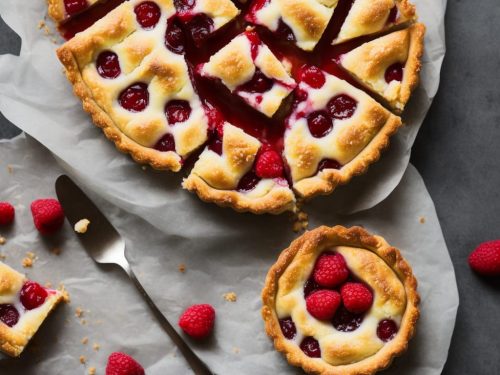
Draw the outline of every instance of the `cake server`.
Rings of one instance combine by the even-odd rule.
[[[58,198],[72,227],[81,219],[88,219],[90,223],[86,233],[78,236],[82,245],[90,256],[98,263],[118,265],[126,272],[139,292],[162,327],[182,353],[196,375],[209,375],[213,374],[207,366],[192,350],[175,330],[146,292],[135,275],[125,255],[125,242],[118,232],[96,206],[76,184],[67,175],[61,175],[56,181],[55,187]]]

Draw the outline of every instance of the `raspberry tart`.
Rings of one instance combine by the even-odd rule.
[[[184,188],[195,193],[203,200],[253,213],[279,213],[296,209],[296,198],[307,199],[319,194],[329,194],[339,185],[362,173],[378,158],[402,123],[399,116],[418,82],[423,43],[424,26],[416,23],[415,7],[405,0],[339,0],[257,0],[245,2],[226,0],[115,0],[88,2],[82,0],[82,7],[59,19],[51,13],[68,41],[58,49],[57,53],[76,94],[95,123],[118,148],[140,163],[162,170],[179,171],[186,165],[195,165],[183,183]],[[66,0],[57,4],[76,4],[79,0]]]
[[[284,251],[268,273],[262,293],[263,304],[262,313],[267,334],[271,337],[277,350],[284,353],[290,364],[301,367],[307,372],[313,374],[372,374],[389,366],[393,359],[405,351],[412,336],[419,316],[417,283],[410,266],[397,249],[389,245],[383,238],[370,234],[360,227],[345,228],[340,226],[331,228],[323,226],[306,233],[297,239]]]
[[[16,357],[20,355],[33,336],[50,313],[64,298],[62,293],[56,290],[48,289],[33,281],[28,280],[22,275],[5,264],[0,261],[0,351],[10,356]]]

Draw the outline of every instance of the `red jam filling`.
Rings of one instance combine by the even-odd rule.
[[[201,13],[194,16],[186,25],[196,46],[201,46],[202,44],[212,31],[214,27],[212,19],[205,14]]]
[[[168,123],[171,125],[178,123],[187,121],[190,116],[191,112],[191,108],[189,102],[182,100],[172,100],[167,103],[165,107],[165,111]]]
[[[377,328],[377,335],[382,341],[387,342],[393,339],[397,333],[398,329],[397,325],[393,320],[389,319],[385,319],[381,321],[380,321]]]
[[[320,138],[323,137],[331,131],[333,127],[333,123],[332,120],[326,111],[317,111],[308,115],[307,122],[309,130],[312,136],[316,138]]]
[[[81,12],[87,8],[88,6],[87,0],[64,0],[64,5],[66,13],[70,16],[74,15]]]
[[[396,81],[402,81],[403,77],[403,64],[402,64],[398,62],[398,63],[393,64],[386,69],[385,76],[385,81],[388,83],[395,80]]]
[[[297,332],[295,324],[290,316],[289,318],[280,319],[279,322],[280,327],[283,334],[286,339],[291,340],[295,337]]]
[[[154,149],[155,149],[161,152],[175,151],[175,141],[173,135],[169,133],[167,133],[158,141],[154,147]]]
[[[181,28],[178,23],[177,19],[173,17],[168,20],[167,24],[167,28],[165,34],[165,46],[171,51],[177,54],[181,54],[185,52],[185,41],[184,34]]]
[[[151,1],[147,1],[139,4],[135,7],[134,11],[136,15],[137,22],[145,29],[151,29],[155,27],[159,20],[161,15],[161,11],[159,7],[155,2]]]
[[[390,11],[387,22],[388,24],[392,24],[396,22],[398,17],[398,10],[397,6],[394,6]]]
[[[111,51],[102,51],[99,55],[96,61],[97,70],[100,76],[107,79],[112,79],[117,77],[121,74],[121,70],[119,62],[118,55]]]
[[[282,40],[292,42],[296,42],[296,38],[295,35],[290,27],[281,19],[280,18],[278,25],[278,27],[276,31],[276,36]]]
[[[0,307],[0,321],[1,321],[8,326],[11,327],[15,326],[18,323],[19,319],[19,313],[15,307],[16,306],[14,306],[10,304],[1,304]]]
[[[219,137],[216,131],[211,131],[210,133],[208,145],[209,150],[210,150],[218,154],[218,155],[222,155],[223,149],[223,143],[221,139]]]
[[[46,289],[39,284],[32,281],[27,281],[23,286],[20,293],[20,300],[23,305],[27,310],[31,310],[36,308],[42,305],[45,301],[48,295]]]
[[[247,82],[237,87],[236,91],[239,92],[260,93],[264,93],[268,91],[273,87],[274,81],[266,76],[264,74],[260,69],[256,69],[254,74],[252,78]]]
[[[332,320],[332,324],[336,330],[344,332],[351,332],[357,329],[361,324],[363,320],[363,314],[355,314],[350,312],[342,305],[337,311],[333,319]]]
[[[318,172],[323,170],[326,169],[339,169],[343,166],[337,161],[332,159],[322,159],[318,165]]]
[[[312,277],[305,282],[303,290],[304,294],[304,298],[306,298],[315,291],[321,289],[321,286],[317,283],[316,283]]]
[[[350,118],[356,110],[357,106],[357,101],[348,95],[345,94],[341,94],[334,97],[328,102],[327,107],[329,113],[332,118],[342,120]]]
[[[261,179],[256,175],[254,171],[250,171],[242,177],[238,184],[237,189],[238,191],[243,192],[247,192],[253,190],[258,183]]]
[[[321,351],[319,343],[315,338],[311,337],[308,337],[304,338],[300,345],[301,350],[308,356],[312,358],[320,358],[321,356]]]
[[[119,96],[118,100],[121,106],[127,110],[131,112],[141,112],[146,108],[149,103],[149,97],[148,88],[147,84],[143,83],[134,83],[125,89]]]

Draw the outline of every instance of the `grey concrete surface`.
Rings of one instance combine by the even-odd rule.
[[[443,375],[491,375],[500,374],[500,280],[485,280],[474,275],[467,266],[467,256],[479,242],[500,238],[500,77],[500,53],[498,37],[500,33],[500,3],[496,0],[485,0],[480,2],[450,0],[446,16],[447,52],[441,76],[442,82],[437,96],[418,137],[413,150],[412,161],[422,175],[436,206],[446,240],[455,266],[461,301],[455,330],[447,364]],[[0,53],[15,53],[20,49],[19,41],[0,20]],[[19,131],[0,115],[0,138],[10,138]]]

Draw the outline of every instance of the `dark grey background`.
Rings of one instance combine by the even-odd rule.
[[[500,238],[500,41],[500,3],[496,0],[473,1],[449,0],[446,18],[447,52],[442,71],[440,89],[413,148],[412,161],[422,175],[436,205],[437,211],[455,268],[460,294],[460,307],[448,361],[443,374],[491,375],[500,374],[500,280],[487,280],[479,278],[471,272],[467,264],[467,255],[482,241]],[[0,53],[19,53],[20,41],[0,19]],[[20,132],[0,114],[0,138],[9,138]]]

